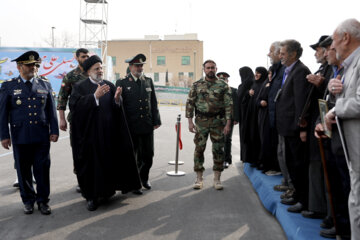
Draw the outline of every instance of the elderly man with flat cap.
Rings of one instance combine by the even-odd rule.
[[[120,87],[116,88],[112,83],[103,79],[102,61],[97,55],[92,56],[83,63],[83,68],[89,77],[82,81],[77,82],[73,87],[72,93],[70,97],[69,105],[72,116],[71,123],[73,155],[75,168],[82,195],[87,200],[87,208],[90,212],[96,210],[103,200],[108,199],[115,194],[115,190],[120,190],[124,193],[141,188],[141,185],[137,169],[133,147],[122,105],[121,94],[122,89]]]
[[[49,169],[50,171],[50,142],[57,142],[59,133],[56,110],[52,93],[53,91],[50,83],[40,78],[36,77],[36,66],[41,60],[38,53],[34,51],[28,51],[12,61],[16,62],[20,75],[3,83],[0,90],[0,136],[2,146],[7,150],[13,143],[13,149],[15,162],[19,183],[21,197],[24,204],[24,214],[32,214],[34,210],[34,203],[37,202],[40,212],[45,215],[51,214],[51,210],[48,204],[49,200],[50,188]],[[36,192],[33,187],[32,174],[31,167],[37,184]]]
[[[147,189],[151,189],[151,185],[149,181],[149,173],[153,162],[154,150],[154,130],[160,127],[161,123],[154,86],[152,79],[147,77],[143,73],[143,65],[147,59],[143,54],[139,54],[134,57],[125,61],[129,66],[130,73],[123,79],[116,82],[116,86],[119,86],[123,89],[122,93],[123,103],[131,134],[134,145],[142,186]],[[141,188],[135,192],[135,194],[142,194]]]

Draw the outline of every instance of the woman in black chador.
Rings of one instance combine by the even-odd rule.
[[[248,67],[246,66],[239,69],[239,73],[241,78],[241,83],[238,88],[238,92],[239,112],[239,129],[240,139],[241,159],[242,161],[246,161],[245,160],[244,156],[246,155],[245,150],[246,150],[244,140],[246,126],[245,123],[247,115],[247,110],[249,99],[250,98],[246,98],[251,87],[254,81],[254,76],[253,71]]]
[[[258,112],[257,99],[261,88],[263,84],[267,77],[267,70],[263,67],[257,67],[255,71],[255,80],[251,86],[250,90],[246,93],[244,99],[243,97],[243,102],[248,102],[244,122],[244,153],[243,160],[246,162],[252,163],[252,166],[257,166],[259,163],[259,154],[261,150],[261,145],[258,127]]]

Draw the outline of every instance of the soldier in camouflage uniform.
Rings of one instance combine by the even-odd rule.
[[[60,121],[60,126],[59,126],[62,131],[67,131],[67,123],[65,117],[65,112],[67,105],[68,100],[71,94],[73,86],[76,82],[87,79],[88,77],[84,71],[82,65],[85,60],[89,58],[89,51],[83,48],[79,48],[76,52],[76,59],[78,62],[78,67],[66,74],[62,81],[61,87],[59,92],[58,97],[57,109],[59,113]],[[67,117],[67,119],[71,125],[71,111]],[[75,188],[77,192],[81,192],[79,185]],[[71,131],[71,126],[70,129],[70,143],[72,138]]]
[[[192,86],[189,93],[186,105],[186,116],[188,119],[189,127],[189,131],[195,133],[194,141],[195,145],[194,162],[194,170],[197,174],[197,178],[193,189],[201,189],[203,186],[203,171],[205,170],[203,166],[204,160],[204,153],[209,133],[212,142],[214,181],[214,185],[215,189],[219,190],[223,189],[220,179],[221,172],[223,171],[224,153],[224,135],[227,135],[230,131],[231,126],[232,108],[233,103],[232,101],[230,89],[226,83],[216,77],[216,63],[210,59],[204,62],[203,66],[205,77],[195,82]],[[192,119],[195,111],[195,126]]]

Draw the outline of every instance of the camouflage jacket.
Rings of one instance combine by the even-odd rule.
[[[214,115],[219,114],[224,116],[226,120],[231,120],[232,116],[232,110],[233,102],[230,89],[228,85],[223,80],[217,79],[214,81],[209,81],[204,78],[202,78],[195,82],[192,86],[189,93],[186,105],[186,118],[193,118],[194,114],[194,110],[197,113]]]
[[[66,110],[67,103],[69,98],[70,97],[73,86],[76,82],[87,79],[88,76],[83,72],[81,70],[78,66],[77,68],[73,70],[66,74],[62,81],[61,87],[58,95],[58,99],[57,110]]]

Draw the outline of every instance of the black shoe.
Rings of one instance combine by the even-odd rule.
[[[34,208],[33,204],[26,204],[24,205],[24,209],[23,209],[25,214],[32,214],[34,210]]]
[[[228,162],[224,161],[223,165],[226,170],[228,168],[230,164]]]
[[[95,211],[98,207],[97,203],[95,202],[97,201],[91,200],[87,200],[87,209],[90,211]]]
[[[332,228],[334,226],[333,222],[332,217],[326,217],[326,219],[325,217],[320,225],[321,228],[328,229]]]
[[[336,237],[336,232],[335,227],[333,227],[329,229],[324,229],[320,231],[320,235],[323,237],[327,238],[331,238],[335,239]],[[350,239],[350,233],[348,233],[340,234],[342,233],[338,234],[341,238],[342,239]]]
[[[296,204],[292,206],[287,209],[288,212],[299,213],[301,213],[304,209],[303,205],[299,202],[297,203]]]
[[[326,215],[327,214],[316,212],[305,210],[301,212],[302,216],[306,218],[319,219],[323,219]]]
[[[272,188],[276,191],[285,192],[290,188],[288,186],[281,184],[277,185],[276,185]]]
[[[289,188],[286,192],[280,195],[280,198],[283,199],[288,198],[292,198],[295,192],[296,191],[292,188]]]
[[[260,164],[256,167],[258,168],[256,169],[261,171],[265,169],[264,165],[262,164]]]
[[[79,185],[76,186],[76,191],[77,193],[81,193],[81,189]]]
[[[294,205],[298,202],[293,198],[284,198],[286,199],[282,199],[281,202],[282,204],[289,205]]]
[[[142,195],[143,193],[141,189],[136,190],[132,191],[133,194],[138,195]]]
[[[250,167],[255,168],[257,167],[257,164],[256,163],[252,163],[251,162]]]
[[[48,205],[47,203],[40,203],[42,202],[38,203],[38,208],[41,213],[41,214],[46,215],[52,214],[51,213],[51,209]]]
[[[143,187],[146,189],[150,190],[151,189],[151,185],[149,181],[142,183]]]

